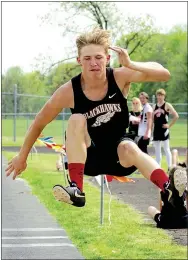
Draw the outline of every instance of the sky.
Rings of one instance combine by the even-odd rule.
[[[70,43],[70,38],[61,35],[61,28],[56,25],[55,23],[51,25],[47,23],[42,24],[40,17],[41,17],[48,13],[53,14],[51,13],[52,7],[58,7],[58,3],[38,2],[2,2],[2,72],[5,73],[10,66],[19,66],[26,72],[32,71],[36,68],[36,64],[42,64],[42,57],[45,57],[49,62],[49,56],[51,61],[48,63],[64,59],[66,54],[65,51],[68,47]],[[116,4],[125,15],[134,15],[138,16],[144,14],[149,14],[154,17],[156,26],[162,27],[166,31],[170,29],[177,24],[187,24],[187,2],[120,2]],[[86,21],[83,18],[79,19],[79,23],[84,25]],[[66,19],[66,13],[63,18],[61,13],[61,20]]]

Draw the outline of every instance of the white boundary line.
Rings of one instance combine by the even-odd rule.
[[[62,239],[60,238],[64,239],[68,239],[68,237],[66,236],[20,236],[22,237],[18,236],[13,236],[9,237],[2,237],[2,240],[10,240],[17,239],[21,240],[26,239],[30,240],[31,239]]]
[[[8,231],[12,232],[10,231],[65,231],[61,228],[2,228],[2,232]]]
[[[72,244],[68,243],[43,243],[39,244],[39,243],[37,244],[2,244],[2,248],[8,248],[13,247],[11,248],[15,247],[13,248],[20,247],[30,247],[28,248],[33,247],[61,247],[63,246],[76,247]]]

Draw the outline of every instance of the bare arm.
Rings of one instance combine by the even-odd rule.
[[[154,103],[152,106],[153,111],[152,116],[152,125],[151,130],[153,133],[154,127],[154,113],[156,105]]]
[[[145,134],[144,138],[145,136],[144,140],[146,138],[147,139],[151,137],[152,124],[153,120],[152,119],[152,114],[154,113],[150,112],[148,112],[146,113],[147,117],[147,128]]]
[[[125,85],[125,82],[151,82],[168,81],[170,77],[170,72],[166,69],[160,64],[156,62],[139,62],[131,61],[129,56],[127,50],[116,46],[114,47],[109,47],[118,54],[119,60],[120,63],[123,67],[115,69],[119,75],[118,77],[121,77]]]
[[[131,82],[157,82],[168,81],[170,76],[170,73],[161,65],[157,63],[153,62],[132,62],[130,66],[128,67],[123,67],[115,69],[119,72],[119,77],[123,77],[124,79],[125,80]]]
[[[177,120],[179,117],[178,113],[176,111],[171,104],[167,103],[166,104],[166,108],[165,109],[171,114],[172,114],[173,117],[171,122],[170,123],[168,127],[169,128],[173,125],[174,125]]]
[[[131,62],[128,68],[130,70],[127,72],[130,78],[131,82],[147,81],[151,82],[162,81],[168,81],[170,76],[170,74],[168,70],[166,69],[160,64],[156,62],[137,62],[131,61]]]
[[[6,176],[10,176],[12,172],[13,174],[13,179],[15,179],[17,175],[18,175],[26,169],[27,165],[26,161],[29,153],[33,145],[40,134],[47,124],[51,122],[62,110],[64,108],[74,107],[73,94],[73,92],[71,82],[69,82],[64,85],[56,90],[52,97],[49,99],[41,110],[37,115],[34,120],[26,134],[23,145],[22,146],[18,155],[17,155],[10,160],[6,169]]]
[[[22,160],[26,160],[31,149],[36,140],[39,136],[42,131],[48,123],[49,123],[61,112],[63,108],[67,108],[72,106],[73,98],[72,88],[70,82],[69,82],[57,89],[52,96],[46,103],[36,116],[30,127],[27,132],[25,137],[24,142],[19,153],[20,158],[22,158]]]

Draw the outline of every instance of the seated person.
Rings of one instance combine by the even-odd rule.
[[[185,189],[180,192],[176,199],[174,199],[173,204],[170,204],[167,197],[165,198],[166,195],[161,191],[161,196],[163,200],[163,204],[161,210],[161,212],[157,209],[151,205],[148,209],[148,214],[154,219],[157,224],[158,229],[159,228],[168,229],[175,229],[188,228],[188,207],[186,207],[186,205],[188,201],[187,190],[185,185]],[[180,166],[176,166],[171,169],[169,173],[169,178],[173,180],[173,175],[174,175],[178,174],[183,176],[182,172],[187,170],[186,169]],[[174,188],[174,192],[178,193],[177,189],[178,183],[173,184]]]

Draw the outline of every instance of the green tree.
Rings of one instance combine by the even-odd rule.
[[[107,5],[106,2],[85,1],[87,2],[60,2],[56,8],[51,12],[43,17],[42,18],[43,23],[52,23],[54,22],[60,26],[62,30],[62,36],[73,38],[85,30],[89,30],[92,26],[93,27],[97,25],[102,28],[110,30],[112,34],[112,41],[114,42],[122,37],[122,33],[126,33],[126,38],[122,38],[121,41],[121,45],[126,48],[132,46],[131,52],[133,53],[138,48],[142,47],[151,37],[157,30],[154,25],[153,18],[148,15],[141,17],[125,17],[118,8],[116,3],[109,1]],[[70,41],[70,50],[65,54],[71,59],[77,55],[76,49],[75,42],[71,43]],[[83,24],[76,22],[85,17],[87,26],[83,26]],[[54,66],[62,62],[61,60],[51,64]],[[56,20],[58,16],[60,19]]]
[[[148,42],[142,47],[136,50],[131,55],[131,59],[137,61],[155,61],[160,63],[170,71],[171,75],[171,79],[167,82],[151,82],[135,84],[132,84],[131,95],[138,96],[140,91],[144,91],[148,93],[151,98],[155,93],[158,88],[165,88],[169,102],[186,102],[187,96],[187,34],[185,28],[182,26],[174,26],[171,31],[165,34],[163,33],[158,33],[152,36]],[[184,95],[181,95],[183,91]],[[176,95],[173,94],[176,93]]]
[[[38,71],[32,71],[34,72],[26,73],[25,74],[23,78],[23,90],[22,90],[24,94],[28,94],[40,96],[46,96],[47,94],[47,89],[45,83],[45,76],[43,75]],[[44,104],[46,102],[47,98],[41,97],[32,97],[23,96],[19,97],[19,101],[20,99],[18,110],[24,112],[38,112]]]
[[[19,66],[15,66],[8,69],[6,73],[3,75],[2,80],[2,92],[9,92],[13,94],[7,95],[2,94],[2,112],[5,113],[13,113],[14,109],[14,95],[13,97],[14,89],[14,85],[17,84],[17,88],[19,92],[22,89],[23,85],[23,78],[24,74],[22,70]]]
[[[49,74],[46,79],[46,85],[48,85],[47,92],[47,94],[51,95],[60,85],[62,85],[68,81],[73,77],[81,72],[81,70],[80,66],[76,63],[75,63],[71,62],[73,63],[68,63],[60,64],[52,70]]]

